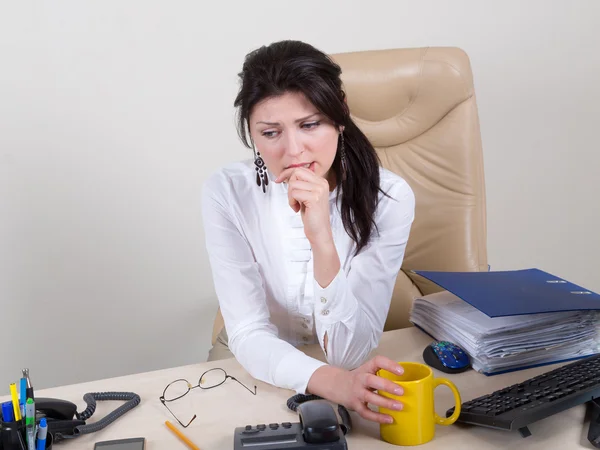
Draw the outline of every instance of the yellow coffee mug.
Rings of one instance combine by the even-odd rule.
[[[380,424],[380,434],[382,439],[391,444],[407,446],[424,444],[433,439],[435,431],[435,424],[446,425],[451,425],[458,419],[461,409],[461,399],[457,388],[452,382],[444,378],[434,378],[431,368],[423,364],[412,362],[398,362],[405,372],[400,375],[381,369],[376,373],[379,376],[392,381],[403,388],[404,394],[399,396],[381,391],[379,395],[395,400],[403,404],[403,409],[399,411],[380,407],[379,412],[392,416],[393,424]],[[448,418],[443,418],[436,414],[434,404],[434,389],[441,384],[448,386],[452,390],[455,401],[455,412]]]

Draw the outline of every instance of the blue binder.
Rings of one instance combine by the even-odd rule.
[[[517,315],[580,310],[600,310],[600,295],[589,290],[541,270],[533,268],[521,270],[485,272],[447,272],[414,270],[413,272],[431,281],[462,299],[490,317],[510,316]]]

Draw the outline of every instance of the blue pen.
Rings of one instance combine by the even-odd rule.
[[[26,413],[26,406],[27,398],[26,391],[27,381],[25,377],[20,378],[20,387],[19,392],[20,400],[19,400],[21,412],[21,416],[25,419]]]
[[[25,405],[27,402],[27,380],[24,376],[22,379],[21,377],[21,384],[19,384],[19,405],[21,408],[21,417],[25,417]]]
[[[46,418],[42,418],[39,425],[37,439],[37,446],[36,450],[45,450],[46,446],[47,429],[47,425]]]
[[[3,421],[6,422],[13,422],[14,420],[13,406],[12,401],[8,401],[3,403],[2,404],[2,413]]]
[[[19,388],[20,404],[24,406],[25,406],[27,402],[26,387],[27,389],[27,381],[25,377],[20,378],[20,390]]]

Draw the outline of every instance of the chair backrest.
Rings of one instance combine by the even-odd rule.
[[[403,265],[397,281],[385,330],[409,326],[408,313],[415,297],[440,290],[437,286],[410,272],[411,270],[478,271],[487,270],[486,204],[482,149],[477,107],[469,58],[462,49],[447,47],[429,47],[355,52],[330,55],[342,67],[342,77],[352,117],[377,150],[383,166],[403,177],[413,189],[416,199],[416,211]]]
[[[402,176],[413,189],[416,199],[416,212],[402,268],[397,280],[385,329],[390,330],[410,326],[408,318],[411,305],[415,297],[441,290],[437,286],[412,273],[411,270],[468,271],[487,271],[486,204],[482,149],[476,100],[469,58],[462,49],[447,47],[396,49],[354,52],[330,55],[342,67],[342,77],[352,117],[376,148],[384,167]],[[213,344],[224,323],[219,311],[213,326]]]

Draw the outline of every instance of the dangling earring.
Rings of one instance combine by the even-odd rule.
[[[347,167],[345,151],[344,140],[344,136],[343,132],[344,131],[340,132],[340,138],[341,142],[340,147],[340,159],[341,163],[342,179],[343,183],[346,179]]]
[[[253,148],[254,152],[254,162],[256,173],[256,182],[259,187],[262,187],[263,193],[266,193],[266,187],[268,184],[268,176],[266,168],[264,161],[258,152]]]

